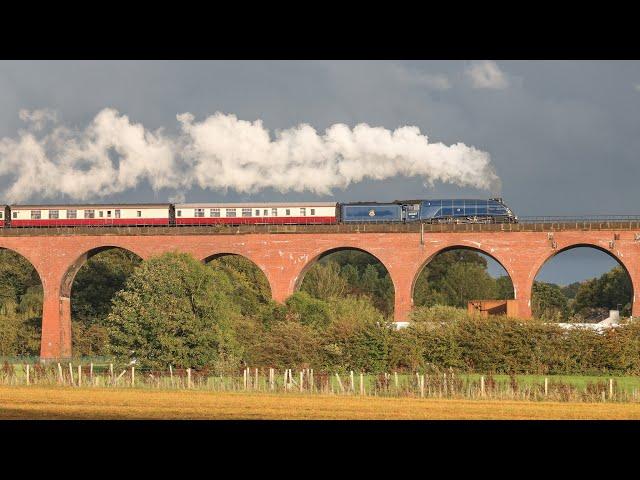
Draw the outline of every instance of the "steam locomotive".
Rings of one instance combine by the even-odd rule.
[[[303,224],[372,223],[404,223],[411,222],[434,223],[516,223],[518,219],[500,197],[489,199],[442,199],[395,201],[387,203],[373,202],[355,202],[347,203],[325,202],[275,203],[193,203],[119,204],[35,205],[0,205],[0,227],[8,228],[35,227],[118,226],[189,226],[223,224],[233,225],[250,224]]]

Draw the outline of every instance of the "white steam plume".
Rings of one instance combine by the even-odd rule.
[[[276,132],[273,139],[260,120],[250,122],[219,112],[198,123],[190,113],[177,115],[181,130],[178,136],[167,136],[160,130],[152,132],[112,109],[103,109],[83,131],[74,131],[58,123],[55,113],[47,111],[20,111],[20,117],[29,124],[16,138],[0,138],[0,179],[10,178],[10,184],[4,192],[5,202],[20,202],[35,196],[49,198],[64,195],[76,200],[84,200],[127,191],[146,181],[155,190],[170,188],[182,193],[194,186],[215,190],[231,189],[243,193],[252,193],[269,187],[281,192],[308,191],[318,194],[330,194],[334,188],[343,188],[366,179],[382,180],[399,175],[419,177],[428,185],[438,181],[488,190],[499,190],[499,179],[493,171],[489,154],[461,143],[448,146],[441,143],[430,143],[417,127],[405,126],[393,131],[364,124],[357,125],[352,129],[343,124],[335,124],[321,134],[307,124]],[[48,121],[52,126],[48,132],[37,135]]]

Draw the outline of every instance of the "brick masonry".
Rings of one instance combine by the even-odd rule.
[[[153,234],[153,229],[146,229],[143,235],[137,235],[134,228],[115,234],[103,229],[97,235],[87,231],[80,235],[42,230],[31,235],[26,231],[0,236],[0,247],[15,251],[30,261],[39,274],[43,284],[44,296],[41,354],[42,359],[66,358],[71,355],[71,331],[70,294],[74,276],[88,257],[111,246],[126,249],[145,259],[169,251],[187,252],[202,260],[221,254],[239,254],[254,262],[265,274],[270,284],[273,298],[281,303],[298,288],[306,271],[320,256],[334,250],[356,248],[372,254],[384,264],[390,274],[395,290],[395,321],[405,321],[412,307],[414,283],[422,269],[435,255],[448,249],[463,247],[473,249],[489,255],[499,262],[511,277],[520,316],[531,317],[530,299],[533,280],[544,263],[559,252],[578,246],[590,246],[602,250],[617,259],[629,273],[634,289],[633,316],[640,316],[640,307],[635,300],[635,293],[640,283],[640,244],[634,231],[626,230],[500,231],[425,231],[422,243],[420,231],[388,232],[351,232],[209,234],[172,229],[171,234]]]

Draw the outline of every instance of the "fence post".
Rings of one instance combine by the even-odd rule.
[[[170,363],[169,367],[170,375],[170,382],[173,389],[174,386],[173,373],[172,369],[172,365]]]
[[[259,387],[259,381],[258,368],[255,368],[255,382],[254,389],[256,389],[256,391]]]
[[[311,392],[313,392],[314,383],[313,374],[313,369],[310,369],[309,376],[309,387]]]
[[[90,380],[92,384],[93,382],[93,364],[91,361],[90,366]]]
[[[63,378],[62,368],[60,363],[58,361],[58,365],[59,381],[62,385],[64,379]]]
[[[70,364],[69,362],[70,379],[71,384],[73,387],[75,383],[74,381],[73,370],[71,362]]]
[[[274,377],[275,373],[273,368],[270,368],[269,371],[269,380],[270,390],[274,390],[275,387],[274,382]]]
[[[245,391],[247,388],[247,369],[246,367],[243,371],[243,387]]]
[[[485,381],[484,376],[481,376],[480,378],[480,382],[481,396],[483,396],[484,398],[485,392]]]
[[[544,394],[546,398],[548,395],[548,379],[549,378],[545,377],[544,382]]]
[[[341,381],[339,374],[336,372],[335,374],[338,381],[339,386],[342,393],[344,393],[345,390]]]
[[[351,369],[350,374],[350,388],[351,392],[353,392],[355,391],[354,382],[354,373]]]
[[[131,368],[131,387],[134,387],[135,385],[135,368],[133,365]]]
[[[361,371],[360,378],[360,394],[363,395],[365,394],[364,381],[364,375]]]
[[[609,399],[612,399],[613,397],[613,380],[611,377],[609,380]]]
[[[30,383],[30,367],[28,363],[26,365],[26,385],[28,386]]]
[[[189,390],[192,386],[191,379],[191,368],[188,368],[187,371],[187,383]]]
[[[398,389],[399,384],[398,379],[398,375],[396,371],[394,371],[394,376],[395,388]]]
[[[288,369],[285,369],[284,372],[284,382],[283,384],[285,391],[288,390]]]
[[[110,378],[111,384],[113,384],[114,378],[113,364],[111,362],[110,365]]]
[[[299,386],[299,390],[302,394],[303,390],[304,373],[305,372],[301,371],[299,373],[299,381],[300,381]]]
[[[425,379],[424,375],[421,375],[420,380],[420,387],[421,395],[422,399],[424,397],[424,393]]]

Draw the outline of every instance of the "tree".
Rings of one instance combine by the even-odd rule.
[[[576,293],[573,308],[574,313],[588,317],[590,312],[594,310],[603,310],[606,315],[606,310],[615,309],[620,305],[622,310],[621,315],[626,316],[630,315],[633,291],[629,276],[625,270],[618,265],[598,278],[581,283]]]
[[[549,283],[539,282],[534,282],[532,290],[532,295],[531,304],[533,316],[547,320],[561,321],[567,317],[569,313],[569,308],[567,299],[558,285]]]
[[[324,300],[334,297],[340,297],[345,294],[347,287],[347,282],[341,275],[341,270],[339,265],[334,262],[329,262],[325,263],[317,263],[311,267],[305,276],[301,286],[301,290],[309,293],[312,296]]]
[[[239,355],[239,348],[232,335],[231,322],[240,315],[239,309],[228,300],[233,287],[225,276],[206,266],[188,254],[169,253],[143,261],[128,279],[124,289],[116,294],[108,320],[109,350],[124,363],[134,358],[143,367],[160,368],[165,369],[169,366],[201,368],[212,364],[225,355]]]

